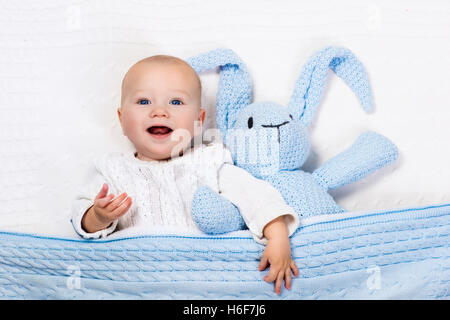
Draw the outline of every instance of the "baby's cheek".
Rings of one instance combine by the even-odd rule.
[[[122,126],[125,130],[129,132],[133,130],[138,130],[136,129],[140,127],[139,125],[140,121],[136,117],[128,116],[126,117],[124,117],[122,122]]]
[[[199,126],[197,122],[199,121],[195,114],[193,113],[187,113],[183,119],[183,128],[187,130],[193,134],[194,128],[196,128]]]

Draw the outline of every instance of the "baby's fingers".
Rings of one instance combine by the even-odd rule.
[[[260,271],[262,271],[266,269],[268,263],[268,259],[266,255],[263,255],[260,262],[258,269]]]
[[[269,274],[263,278],[264,281],[269,282],[274,282],[276,279],[279,272],[279,269],[274,267],[275,266],[271,266],[270,269]]]
[[[295,260],[292,260],[290,266],[290,267],[292,270],[295,277],[298,277],[299,273],[298,267],[296,265],[294,261]]]
[[[108,190],[108,186],[105,182],[102,186],[101,190],[100,190],[95,199],[95,200],[104,198],[107,194]]]
[[[126,213],[130,207],[132,203],[132,201],[130,197],[129,196],[126,200],[121,203],[119,207],[115,209],[112,213],[112,217],[115,219],[117,219]]]
[[[110,202],[114,197],[114,196],[115,195],[111,194],[106,197],[104,197],[100,199],[96,199],[95,201],[97,206],[101,208],[105,208]]]
[[[120,206],[122,202],[127,196],[126,192],[124,192],[108,204],[107,207],[108,211],[112,212]]]
[[[289,268],[287,268],[285,272],[285,288],[289,290],[290,288],[291,290],[291,269]]]
[[[285,276],[284,271],[280,271],[277,276],[277,278],[275,286],[275,292],[278,294],[280,294],[283,281],[284,277]]]

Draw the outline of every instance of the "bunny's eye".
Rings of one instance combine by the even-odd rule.
[[[292,121],[293,119],[293,118],[291,114],[289,114],[289,116],[291,119]]]
[[[253,126],[253,117],[250,117],[248,120],[248,127],[250,130]]]

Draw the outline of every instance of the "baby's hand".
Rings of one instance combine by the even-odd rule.
[[[295,276],[298,277],[298,269],[295,263],[291,257],[291,252],[289,238],[283,237],[275,237],[268,240],[267,244],[259,265],[259,271],[262,271],[266,269],[268,262],[270,265],[270,270],[268,275],[263,278],[266,282],[272,282],[276,281],[275,286],[275,292],[280,295],[283,279],[285,279],[285,289],[291,289],[291,269]]]
[[[127,212],[130,207],[132,202],[130,197],[123,201],[127,196],[126,191],[113,200],[114,196],[113,194],[106,196],[108,191],[108,185],[105,183],[100,191],[95,198],[93,207],[95,214],[99,221],[109,225],[109,224],[123,215]]]
[[[83,227],[89,232],[93,232],[107,228],[114,221],[126,213],[130,207],[132,202],[130,197],[124,200],[128,195],[124,192],[112,201],[114,197],[113,193],[107,196],[108,186],[105,182],[96,197],[93,205],[85,215],[83,219]]]

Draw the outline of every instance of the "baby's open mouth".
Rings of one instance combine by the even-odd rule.
[[[166,126],[152,126],[147,129],[147,133],[148,132],[153,136],[159,138],[163,138],[171,134],[173,130],[170,128]]]

